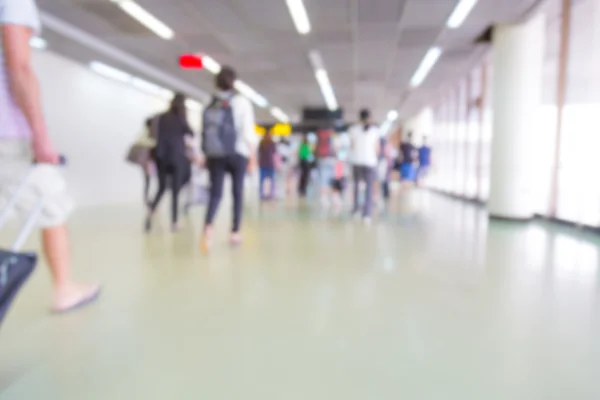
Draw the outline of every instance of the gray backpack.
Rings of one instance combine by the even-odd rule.
[[[224,99],[214,97],[211,103],[206,108],[203,115],[202,144],[202,150],[207,158],[224,157],[235,154],[237,135],[231,101],[234,95]]]

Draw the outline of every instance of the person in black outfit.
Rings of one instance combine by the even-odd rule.
[[[167,187],[167,182],[170,178],[170,184],[172,191],[172,230],[177,232],[178,224],[179,193],[187,178],[190,170],[190,162],[187,156],[185,139],[185,135],[194,136],[188,124],[186,118],[185,96],[181,94],[176,94],[171,103],[169,110],[158,117],[158,136],[154,156],[158,173],[159,185],[158,191],[151,205],[146,222],[146,231],[150,230],[154,213],[162,198]]]

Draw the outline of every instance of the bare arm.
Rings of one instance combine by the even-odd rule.
[[[249,147],[252,154],[253,154],[257,151],[260,139],[257,134],[255,130],[255,118],[254,109],[252,105],[248,99],[244,99],[245,104],[244,121],[244,128],[243,128],[245,139]]]
[[[39,84],[31,65],[31,50],[29,44],[32,29],[22,26],[8,24],[2,26],[3,47],[5,52],[6,64],[8,79],[11,91],[17,104],[23,112],[32,132],[33,138],[33,144],[36,160],[40,162],[57,163],[58,157],[51,144],[44,119],[41,105]]]
[[[378,157],[382,154],[383,148],[380,138],[379,132],[377,132],[377,139],[375,145],[375,150]]]

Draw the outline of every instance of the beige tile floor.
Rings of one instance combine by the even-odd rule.
[[[52,317],[47,313],[49,287],[43,264],[26,287],[0,332],[0,400],[163,399],[394,399],[541,399],[600,399],[600,312],[598,271],[600,238],[542,222],[523,225],[488,223],[483,212],[475,206],[417,191],[398,200],[391,213],[368,229],[352,221],[328,217],[315,210],[288,204],[249,212],[245,246],[233,251],[220,242],[208,258],[196,251],[202,210],[194,211],[191,225],[175,237],[158,229],[149,238],[140,234],[141,210],[128,207],[80,210],[72,223],[77,271],[83,278],[99,278],[106,283],[104,297],[96,306],[70,316]]]

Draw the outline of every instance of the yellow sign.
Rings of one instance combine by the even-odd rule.
[[[266,133],[266,129],[262,126],[258,125],[255,125],[255,132],[259,135],[261,136],[265,134]]]
[[[292,128],[290,124],[277,123],[269,130],[273,136],[289,136],[292,132]],[[266,132],[265,126],[255,125],[255,130],[258,135],[263,136]]]
[[[278,136],[289,136],[292,132],[292,128],[290,124],[278,123],[276,124],[275,124],[271,130],[271,134]]]

